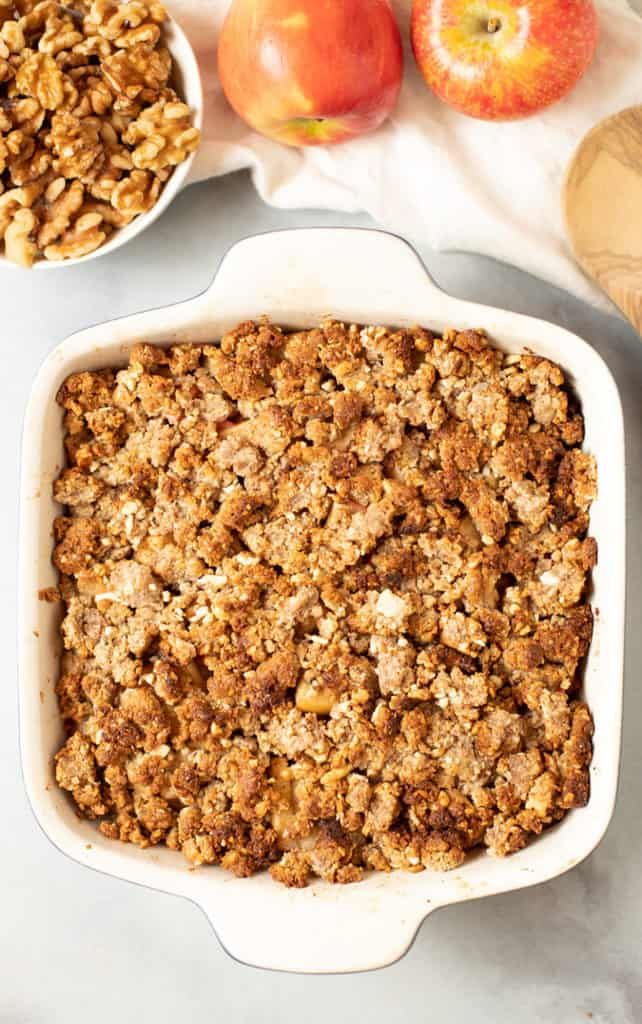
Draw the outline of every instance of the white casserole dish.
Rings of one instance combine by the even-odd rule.
[[[204,910],[227,952],[241,961],[266,968],[312,972],[344,972],[389,965],[406,951],[425,916],[441,906],[543,882],[575,866],[595,848],[609,824],[615,801],[620,751],[624,609],[624,444],[621,408],[616,386],[603,360],[585,343],[562,328],[538,320],[452,298],[435,287],[414,251],[400,239],[380,232],[348,229],[303,229],[256,236],[236,244],[224,258],[211,288],[193,300],[88,328],[71,336],[50,353],[36,377],[26,412],[22,458],[19,619],[20,728],[24,777],[32,808],[44,832],[59,849],[77,862],[117,877],[190,898]],[[481,853],[451,873],[375,874],[347,888],[318,882],[305,890],[286,890],[266,874],[239,881],[216,867],[191,872],[180,854],[158,848],[145,851],[101,837],[95,826],[76,817],[70,799],[53,782],[52,757],[63,737],[53,688],[58,669],[60,608],[38,600],[37,591],[56,582],[51,556],[51,524],[59,509],[51,497],[51,485],[63,461],[61,411],[53,399],[64,378],[71,372],[125,363],[130,344],[140,340],[163,344],[214,339],[241,320],[264,314],[287,326],[309,327],[327,313],[351,321],[397,325],[484,327],[505,351],[529,349],[560,362],[582,402],[586,425],[586,446],[598,457],[599,495],[591,511],[591,531],[599,543],[599,562],[594,574],[595,632],[586,667],[584,691],[596,723],[590,804],[575,811],[524,850],[502,861]]]

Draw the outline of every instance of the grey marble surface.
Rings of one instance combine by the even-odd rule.
[[[23,408],[34,373],[49,349],[71,332],[90,323],[188,297],[206,287],[227,246],[248,233],[289,226],[369,224],[366,218],[276,211],[261,205],[243,174],[188,189],[150,230],[117,253],[75,269],[36,275],[0,268],[0,352],[3,393],[0,408],[5,498],[0,532],[5,570],[1,577],[3,668],[0,687],[0,1022],[6,1024],[107,1024],[115,1021],[212,1021],[293,1024],[358,1019],[378,1024],[415,1020],[484,1024],[638,1024],[642,1019],[642,694],[641,563],[639,528],[642,515],[640,456],[642,437],[642,344],[620,319],[599,314],[562,293],[515,270],[478,257],[420,252],[438,284],[454,294],[551,319],[581,335],[603,354],[618,381],[625,409],[628,463],[628,596],[624,746],[619,800],[613,822],[599,849],[578,869],[541,887],[439,911],[426,922],[409,954],[395,966],[373,974],[338,977],[303,977],[257,971],[235,964],[222,952],[203,915],[189,903],[94,874],[71,863],[49,845],[34,821],[24,795],[18,761],[15,667],[15,561],[17,472]]]

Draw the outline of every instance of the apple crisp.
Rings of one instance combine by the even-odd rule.
[[[504,355],[479,331],[394,330],[326,321],[317,329],[289,333],[268,322],[244,322],[214,345],[133,346],[128,367],[72,374],[61,387],[67,462],[53,489],[66,513],[56,520],[54,562],[59,571],[64,652],[57,694],[68,738],[54,759],[58,784],[72,794],[80,815],[98,821],[103,835],[145,846],[162,843],[183,853],[191,865],[218,864],[244,877],[268,866],[275,880],[302,887],[315,875],[332,882],[356,882],[365,869],[452,869],[477,847],[508,855],[588,799],[593,719],[578,694],[593,623],[586,591],[597,545],[587,534],[588,510],[596,491],[595,459],[581,449],[584,420],[559,367],[532,354]]]

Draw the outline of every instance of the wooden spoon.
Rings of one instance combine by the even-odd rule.
[[[642,105],[627,109],[602,121],[591,130],[579,145],[569,166],[563,192],[563,206],[567,230],[575,256],[582,267],[610,297],[638,331],[642,334]]]

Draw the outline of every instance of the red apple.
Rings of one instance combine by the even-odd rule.
[[[558,100],[571,90],[589,66],[595,50],[598,34],[597,14],[592,0],[414,0],[411,21],[412,44],[418,66],[427,83],[440,99],[472,117],[502,120],[526,116]]]
[[[234,0],[221,33],[218,50],[218,67],[223,89],[232,107],[251,127],[272,138],[291,145],[314,145],[340,142],[376,128],[387,117],[396,102],[401,82],[403,61],[400,34],[388,0]]]

